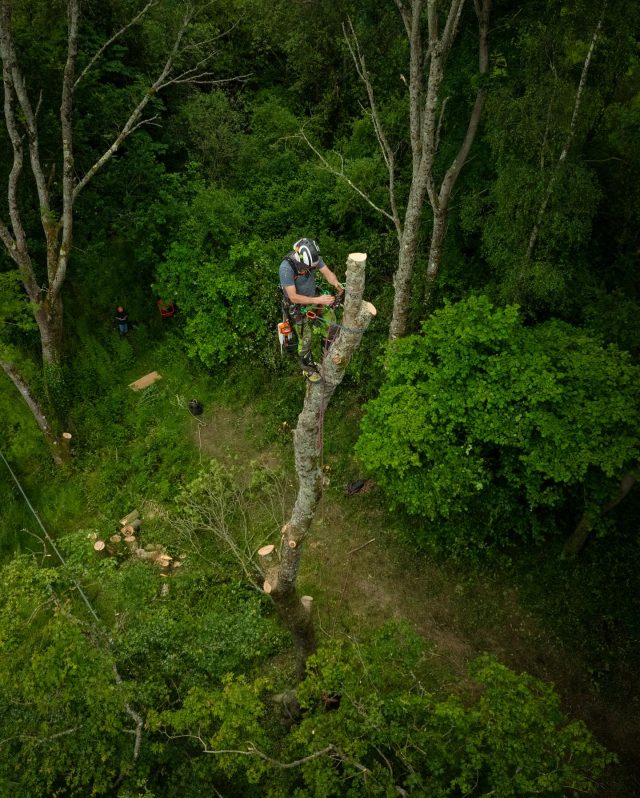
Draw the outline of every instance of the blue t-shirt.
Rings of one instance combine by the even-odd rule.
[[[295,280],[295,271],[289,262],[286,259],[281,262],[279,269],[280,286],[283,290],[289,286],[294,286],[297,293],[306,296],[312,297],[316,296],[316,287],[315,276],[317,269],[310,270],[308,274],[299,276]],[[325,267],[325,263],[320,256],[318,269]],[[304,264],[300,264],[302,269],[306,268]]]

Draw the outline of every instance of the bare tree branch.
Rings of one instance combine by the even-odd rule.
[[[567,156],[575,135],[577,120],[586,83],[592,57],[603,23],[607,4],[605,0],[602,6],[600,17],[592,37],[589,49],[584,62],[578,87],[571,120],[566,140],[551,176],[531,233],[526,254],[526,260],[530,259],[538,239],[539,231],[542,221],[560,173],[561,168]]]
[[[395,154],[388,141],[377,109],[373,87],[366,66],[364,55],[361,50],[351,19],[349,17],[348,22],[349,30],[343,25],[343,33],[358,74],[365,87],[369,101],[373,126],[388,172],[388,189],[391,212],[391,216],[399,239],[402,235],[402,227],[397,207],[395,192]]]
[[[465,0],[452,0],[440,45],[444,59],[446,59],[456,35],[458,29],[461,16],[464,6]]]
[[[422,0],[412,0],[412,14],[409,27],[405,22],[409,44],[409,132],[413,163],[413,174],[417,173],[423,153],[421,132],[423,121],[422,110],[424,87],[424,66],[422,62],[422,35],[421,30]],[[431,25],[429,31],[428,53],[432,51],[435,38],[431,36]],[[431,2],[429,8],[429,14],[431,7]]]
[[[10,38],[8,9],[3,5],[0,11],[0,57],[3,69],[4,103],[4,117],[13,152],[13,161],[8,180],[8,198],[9,216],[12,229],[12,233],[3,222],[0,226],[0,236],[10,256],[18,266],[27,292],[31,301],[37,301],[39,293],[38,285],[28,252],[28,244],[20,213],[18,199],[18,187],[24,159],[22,138],[19,131],[15,110],[15,97],[11,66],[11,55],[12,51]]]
[[[209,749],[203,737],[199,735],[193,734],[170,735],[165,732],[165,734],[169,740],[182,739],[190,739],[198,741],[201,745],[204,753],[214,755],[224,755],[255,756],[277,767],[284,769],[289,769],[297,767],[307,762],[312,761],[328,754],[337,753],[335,746],[331,744],[320,750],[300,759],[289,762],[282,762],[271,757],[258,749],[253,742],[247,741],[247,750],[239,749]]]
[[[4,1],[0,7],[0,52],[3,63],[10,75],[10,79],[22,113],[27,134],[31,165],[37,190],[40,206],[40,213],[45,235],[49,235],[50,214],[49,195],[40,159],[38,134],[35,115],[26,88],[24,78],[18,64],[14,45],[11,33],[11,10],[10,3]]]
[[[482,110],[486,101],[487,90],[481,84],[477,91],[464,139],[454,159],[447,170],[441,184],[437,199],[437,205],[433,208],[434,215],[425,285],[425,297],[424,302],[428,313],[431,309],[435,283],[440,267],[442,251],[447,225],[447,212],[454,187],[468,157],[479,126]],[[478,54],[479,62],[479,73],[482,77],[487,74],[489,67],[488,37],[491,8],[491,0],[475,0],[474,4],[478,18],[479,44]]]
[[[357,193],[373,208],[382,215],[394,222],[394,218],[389,212],[375,204],[365,192],[353,183],[346,175],[343,169],[337,169],[333,166],[328,161],[317,148],[313,145],[304,132],[304,130],[300,130],[295,136],[295,138],[301,138],[316,155],[329,172],[342,179]]]
[[[486,89],[479,87],[463,142],[454,160],[447,171],[443,180],[439,194],[439,204],[441,208],[448,205],[452,190],[467,159],[478,129],[482,110],[486,99]],[[489,66],[488,39],[489,21],[491,9],[491,0],[475,0],[475,5],[478,16],[479,30],[479,73],[482,77],[487,74]]]
[[[173,78],[158,88],[158,91],[170,85],[176,85],[186,83],[211,86],[216,85],[221,85],[232,82],[249,78],[254,73],[248,73],[227,78],[215,78],[212,76],[216,73],[206,71],[190,76],[185,73],[180,76]]]
[[[404,24],[407,35],[410,39],[411,33],[411,16],[408,11],[403,1],[404,0],[395,0],[396,6],[397,6]]]
[[[17,256],[16,249],[16,242],[6,224],[0,219],[0,237],[8,253],[15,262]]]
[[[63,77],[60,111],[62,142],[63,167],[62,210],[61,218],[56,230],[56,244],[61,228],[62,238],[57,258],[48,258],[48,275],[52,300],[56,298],[64,282],[73,234],[73,209],[74,197],[73,193],[75,177],[74,168],[73,133],[73,114],[74,80],[78,49],[79,17],[79,0],[68,0],[67,6],[68,12],[67,56]]]
[[[193,16],[193,10],[189,7],[184,16],[180,27],[177,33],[170,53],[158,77],[144,95],[110,146],[94,163],[75,187],[73,194],[74,201],[81,192],[100,169],[109,161],[136,127],[145,108],[162,86],[169,85],[166,81],[173,67],[174,62],[180,50],[180,45]]]
[[[73,84],[74,91],[85,76],[109,46],[115,42],[119,38],[130,28],[138,22],[147,12],[151,8],[157,4],[158,0],[149,0],[146,6],[134,17],[101,46],[84,68]]]
[[[141,745],[144,721],[141,715],[132,708],[128,701],[124,701],[125,710],[132,719],[136,725],[134,732],[135,737],[133,755],[133,761],[136,762],[139,756]],[[122,686],[123,682],[114,659],[112,662],[112,669],[115,681],[118,686]]]

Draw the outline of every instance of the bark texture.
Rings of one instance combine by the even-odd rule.
[[[320,432],[325,411],[335,390],[342,380],[352,354],[359,346],[361,339],[376,311],[370,303],[363,301],[365,278],[366,254],[354,253],[348,257],[345,290],[344,314],[339,333],[322,361],[322,382],[308,384],[303,408],[294,433],[295,466],[299,485],[297,497],[289,520],[282,529],[282,541],[279,559],[267,573],[265,579],[265,591],[269,592],[283,621],[293,635],[297,656],[297,669],[299,680],[304,677],[306,660],[316,649],[314,625],[309,600],[302,601],[298,595],[296,585],[301,559],[303,543],[310,529],[322,493],[321,444]]]

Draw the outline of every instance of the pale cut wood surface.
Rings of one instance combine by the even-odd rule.
[[[128,386],[132,389],[137,391],[142,390],[157,381],[161,379],[162,377],[157,371],[153,371],[133,382]]]

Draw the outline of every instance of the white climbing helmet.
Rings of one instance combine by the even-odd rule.
[[[294,243],[293,248],[294,255],[298,261],[309,267],[317,266],[320,259],[320,252],[319,247],[315,241],[308,238],[303,238]]]

